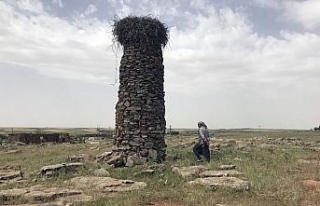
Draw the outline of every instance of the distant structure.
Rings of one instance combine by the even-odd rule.
[[[164,70],[162,53],[162,49],[166,46],[168,39],[168,30],[166,26],[158,20],[150,17],[134,17],[130,16],[114,22],[113,29],[114,40],[123,46],[123,55],[120,63],[119,76],[120,83],[118,94],[118,101],[116,105],[116,120],[114,142],[115,147],[111,158],[107,163],[123,166],[133,159],[139,159],[139,162],[150,161],[160,162],[166,159],[166,145],[164,139],[166,125],[165,116],[164,93]]]
[[[52,143],[61,143],[70,142],[71,138],[69,135],[69,133],[47,133],[49,134],[41,133],[11,133],[10,135],[9,133],[9,138],[11,141],[20,142],[27,144],[33,144]]]

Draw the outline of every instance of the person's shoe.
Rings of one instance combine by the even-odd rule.
[[[203,162],[202,158],[201,160],[197,160],[198,163]]]

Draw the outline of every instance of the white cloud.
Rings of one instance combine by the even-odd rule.
[[[279,38],[268,36],[261,36],[254,31],[245,14],[239,13],[227,8],[218,10],[209,7],[207,15],[195,14],[189,17],[192,24],[189,29],[183,30],[172,28],[170,46],[165,53],[166,77],[165,90],[170,92],[169,97],[174,99],[173,95],[180,95],[191,105],[197,104],[196,108],[172,103],[170,113],[181,113],[188,111],[186,118],[201,119],[208,119],[211,125],[220,125],[224,121],[224,127],[231,127],[242,122],[244,127],[250,125],[254,126],[260,124],[264,127],[302,128],[316,119],[316,115],[309,113],[306,121],[306,112],[312,108],[316,110],[314,102],[320,103],[320,99],[311,94],[316,92],[315,84],[320,85],[320,61],[319,57],[320,53],[320,36],[312,33],[303,33],[282,31]],[[179,124],[181,117],[176,118],[172,115],[172,122]],[[296,117],[295,121],[291,119],[283,122],[286,116]],[[309,99],[303,104],[299,99]],[[301,119],[306,122],[301,124]],[[203,114],[204,109],[207,113]]]
[[[283,31],[280,38],[259,36],[253,29],[245,14],[237,12],[226,7],[218,10],[212,6],[208,6],[205,15],[200,12],[183,17],[189,25],[182,30],[175,27],[171,28],[169,47],[164,52],[169,84],[178,92],[187,93],[193,95],[190,91],[195,91],[212,81],[217,85],[226,82],[236,84],[247,81],[254,82],[285,82],[289,83],[302,78],[308,74],[315,74],[319,61],[316,54],[318,54],[319,36],[311,33],[302,34]],[[112,36],[106,22],[102,22],[94,18],[76,17],[70,22],[53,16],[45,11],[41,5],[28,3],[28,10],[37,11],[37,14],[27,14],[19,12],[16,8],[22,5],[10,3],[10,4],[0,3],[0,17],[1,23],[0,30],[4,37],[0,39],[2,62],[21,65],[36,69],[42,73],[55,76],[101,82],[113,79],[114,74],[115,58],[111,49],[107,50],[111,43]],[[117,9],[124,11],[131,7],[127,2],[121,1],[122,6]],[[93,5],[89,5],[86,13],[94,13],[97,8]],[[183,16],[183,13],[168,11],[171,14]],[[206,77],[196,78],[200,76],[205,72]],[[181,81],[174,81],[178,75]]]
[[[0,36],[0,62],[10,64],[19,65],[35,69],[44,74],[73,79],[77,79],[93,81],[113,81],[113,67],[115,59],[111,49],[107,50],[112,43],[111,31],[106,22],[101,22],[94,18],[89,18],[85,19],[81,18],[75,19],[71,22],[61,19],[46,12],[43,8],[33,4],[29,4],[28,10],[33,11],[39,11],[36,13],[28,14],[20,11],[16,8],[20,8],[20,3],[10,5],[0,1],[0,31],[3,35]]]
[[[203,11],[206,10],[207,6],[210,5],[208,0],[191,0],[190,2],[190,6],[191,6],[198,9]]]
[[[43,9],[43,5],[41,1],[35,0],[8,0],[8,2],[17,6],[20,10],[27,11],[35,13],[42,13]]]
[[[318,0],[307,0],[303,1],[290,1],[284,2],[284,14],[283,16],[288,22],[292,22],[300,24],[307,29],[320,29],[320,1]]]
[[[281,3],[285,1],[288,1],[286,0],[253,0],[253,3],[261,7],[268,7],[276,9],[279,9],[281,7]]]
[[[91,4],[90,4],[84,13],[86,15],[88,15],[93,14],[97,12],[97,7],[95,5]]]
[[[61,8],[65,7],[64,6],[62,2],[62,0],[53,0],[53,3],[56,4]]]
[[[183,65],[183,68],[189,68],[186,72],[187,82],[189,72],[197,74],[204,72],[212,73],[219,72],[223,75],[229,75],[229,78],[235,81],[243,81],[253,76],[260,77],[255,81],[269,81],[271,72],[300,70],[296,65],[302,65],[307,57],[312,58],[312,54],[320,51],[316,46],[319,40],[319,36],[311,33],[300,34],[283,31],[280,39],[272,37],[262,37],[255,33],[250,23],[244,14],[236,12],[228,8],[218,10],[211,6],[207,7],[207,14],[190,14],[186,18],[190,26],[181,31],[174,26],[171,30],[170,48],[166,49],[165,55],[169,57],[165,60],[168,66],[178,64]],[[114,54],[105,51],[111,43],[112,38],[107,24],[94,18],[76,18],[71,22],[55,17],[44,11],[42,6],[27,1],[28,5],[28,10],[37,11],[43,15],[21,13],[14,8],[21,7],[21,1],[14,6],[1,3],[1,30],[6,36],[2,40],[2,56],[7,57],[2,59],[3,61],[35,67],[42,71],[57,73],[61,70],[86,74],[91,71],[101,73],[105,72],[104,64]],[[87,13],[94,13],[97,8],[93,5],[88,5]],[[123,6],[129,7],[126,2],[122,1]],[[282,65],[280,69],[276,64]],[[184,15],[175,12],[176,15]],[[12,52],[16,53],[13,58]]]
[[[300,25],[309,30],[315,30],[320,28],[320,0],[253,0],[253,3],[258,6],[272,8],[282,12],[279,19],[283,20],[290,23],[295,23]]]

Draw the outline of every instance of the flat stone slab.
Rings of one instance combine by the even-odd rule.
[[[195,175],[198,175],[203,172],[207,170],[208,169],[204,166],[200,165],[201,166],[197,166],[181,167],[182,168],[177,167],[173,167],[172,170],[174,172],[184,177]]]
[[[14,154],[21,153],[21,150],[7,150],[9,151],[5,151],[0,154]]]
[[[85,189],[89,188],[101,193],[118,192],[135,190],[144,188],[147,184],[143,182],[136,182],[129,180],[125,180],[117,179],[109,177],[76,177],[67,181],[67,183],[69,183],[80,189]]]
[[[84,164],[80,162],[76,162],[78,163],[65,163],[53,165],[45,166],[41,168],[39,173],[40,173],[41,176],[45,176],[49,177],[52,176],[56,176],[60,174],[61,173],[67,173],[71,171],[74,171],[79,168],[83,166]]]
[[[312,190],[314,190],[318,192],[320,192],[320,181],[315,180],[311,180],[311,179],[309,180],[303,180],[301,181],[302,185],[303,185],[308,188]]]
[[[231,205],[221,204],[217,204],[214,206],[237,206],[235,205]]]
[[[188,184],[192,185],[194,184],[198,184],[206,186],[210,186],[208,187],[213,188],[225,187],[234,189],[238,191],[244,191],[249,190],[250,186],[249,182],[247,181],[245,181],[235,177],[209,177],[205,178],[197,178],[196,180],[188,182]]]
[[[242,174],[242,173],[239,172],[235,170],[218,170],[216,171],[206,171],[199,174],[200,179],[201,178],[212,177],[221,177],[234,176],[238,176]]]
[[[223,170],[232,170],[236,168],[236,165],[220,165],[218,168],[218,169]]]
[[[310,147],[309,149],[313,151],[319,152],[320,151],[320,147]]]
[[[316,160],[309,160],[299,159],[298,162],[300,164],[304,164],[315,165],[315,166],[319,165],[320,167],[320,161]]]
[[[21,171],[9,170],[0,170],[0,181],[4,181],[14,179],[20,177],[22,177],[22,175]]]
[[[15,167],[12,167],[9,166],[5,167],[1,167],[0,170],[0,184],[6,183],[15,182],[23,180],[23,174],[20,170],[16,170]]]
[[[56,188],[48,188],[41,185],[37,185],[29,188],[19,188],[4,190],[0,190],[0,205],[6,204],[10,204],[12,201],[17,202],[39,203],[51,203],[48,205],[58,205],[64,203],[72,203],[82,201],[88,201],[92,199],[92,197],[86,195],[80,190],[75,190]]]

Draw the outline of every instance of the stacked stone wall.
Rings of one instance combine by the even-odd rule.
[[[120,84],[118,94],[118,101],[116,105],[115,151],[120,152],[127,158],[128,156],[137,155],[147,160],[160,161],[165,160],[166,149],[166,145],[164,141],[164,137],[166,124],[165,119],[164,90],[163,86],[164,80],[164,68],[161,47],[143,48],[132,45],[124,47],[124,53],[120,65]]]

